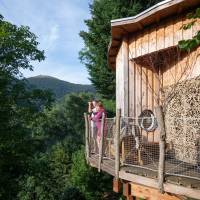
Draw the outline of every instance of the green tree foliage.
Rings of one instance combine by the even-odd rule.
[[[191,52],[191,51],[199,46],[200,46],[200,30],[198,30],[195,35],[192,39],[183,40],[179,41],[179,46],[180,50],[184,51]],[[189,13],[187,16],[187,18],[193,20],[190,23],[186,24],[183,25],[182,29],[184,30],[191,29],[193,25],[197,23],[197,19],[200,18],[200,8],[197,8],[194,13]]]
[[[83,148],[73,154],[72,162],[72,166],[70,175],[70,179],[71,183],[79,189],[85,196],[87,200],[103,199],[103,197],[107,195],[112,194],[112,178],[110,175],[102,173],[98,173],[96,169],[90,167],[86,164],[85,157],[85,153]]]
[[[69,159],[68,154],[64,145],[60,143],[56,143],[58,144],[53,145],[51,149],[44,153],[37,155],[30,165],[29,172],[24,175],[26,176],[21,177],[20,186],[20,191],[18,194],[18,198],[21,200],[30,200],[34,199],[41,200],[53,200],[57,199],[59,200],[68,183],[67,181],[68,176],[69,164]]]
[[[102,0],[94,0],[90,7],[91,19],[85,20],[85,24],[88,26],[88,31],[81,31],[80,36],[84,39],[85,46],[80,52],[80,57],[81,61],[85,64],[89,72],[91,82],[95,85],[96,91],[103,95],[103,97],[111,99],[115,99],[115,74],[112,72],[107,63],[107,53],[108,45],[110,40],[111,32],[110,21],[113,19],[132,16],[137,14],[143,10],[151,6],[156,3],[162,1],[160,0]]]
[[[36,90],[30,90],[19,70],[24,69],[34,70],[31,61],[42,61],[44,58],[44,52],[39,50],[36,36],[30,32],[29,28],[22,26],[18,27],[6,21],[0,15],[0,122],[0,199],[13,200],[13,199],[26,200],[53,200],[76,199],[76,196],[80,194],[80,198],[89,200],[98,199],[112,199],[112,180],[110,176],[100,173],[86,165],[84,155],[84,151],[81,147],[84,143],[84,122],[83,113],[87,111],[88,101],[93,99],[93,95],[88,93],[76,94],[70,94],[52,106],[52,97],[50,93],[46,91]],[[92,81],[104,97],[112,98],[114,89],[114,76],[111,71],[107,68],[106,53],[109,40],[110,30],[110,19],[133,15],[149,5],[154,1],[149,1],[101,0],[99,1],[95,0],[91,6],[92,19],[85,21],[89,28],[89,32],[82,32],[81,35],[84,39],[86,47],[80,54],[83,62],[87,64],[91,77]],[[115,105],[112,100],[103,99],[106,108],[109,112],[109,116],[113,115],[115,109]]]
[[[4,21],[2,16],[0,16],[0,95],[0,177],[1,175],[0,184],[0,199],[13,199],[18,190],[18,186],[17,181],[21,174],[25,174],[35,151],[41,148],[41,144],[39,140],[37,140],[31,136],[31,131],[32,121],[39,116],[43,116],[41,110],[46,106],[51,105],[51,96],[48,92],[37,90],[29,91],[26,86],[24,81],[17,78],[22,77],[20,73],[20,69],[32,69],[30,62],[31,60],[40,61],[44,59],[43,52],[37,49],[38,44],[36,40],[36,36],[29,31],[29,28],[25,27],[18,27],[8,22]]]
[[[10,74],[15,75],[19,75],[19,70],[20,68],[33,70],[33,66],[30,63],[30,61],[39,61],[44,60],[44,52],[37,49],[38,44],[36,36],[32,33],[30,31],[28,27],[22,26],[18,27],[6,21],[4,21],[2,16],[0,16],[0,50],[1,48],[0,57],[0,64],[4,71],[9,73]]]
[[[19,199],[23,200],[36,199],[42,200],[49,199],[55,200],[72,198],[76,199],[78,194],[82,195],[81,198],[90,200],[95,199],[101,199],[106,195],[112,195],[112,178],[108,175],[98,173],[97,170],[90,168],[85,161],[84,149],[80,147],[84,144],[84,123],[83,112],[87,112],[87,102],[92,99],[92,94],[86,94],[71,94],[66,96],[62,101],[58,102],[49,110],[45,110],[44,114],[45,116],[38,121],[38,125],[34,127],[33,134],[43,139],[45,147],[45,151],[41,151],[37,154],[35,154],[35,159],[30,163],[29,172],[20,178],[20,191],[18,195]]]
[[[61,200],[77,200],[77,198],[80,200],[86,200],[83,194],[75,187],[68,187],[64,192],[64,193]]]

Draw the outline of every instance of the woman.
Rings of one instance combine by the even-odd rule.
[[[104,112],[105,116],[105,120],[106,118],[106,113],[104,108],[102,102],[98,102],[96,106],[97,110],[96,116],[95,114],[92,118],[91,117],[92,121],[94,121],[97,128],[97,141],[98,147],[99,149],[99,145],[101,137],[101,120]],[[106,129],[106,124],[104,121],[104,135],[105,137]]]
[[[94,154],[97,150],[97,141],[96,143],[97,137],[97,128],[95,122],[91,120],[91,123],[90,122],[91,128],[91,136],[92,142],[91,146],[91,150]],[[97,114],[97,105],[98,101],[96,100],[91,101],[93,102],[88,102],[88,111],[91,117],[91,119]]]

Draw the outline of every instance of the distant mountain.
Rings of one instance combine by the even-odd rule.
[[[52,91],[55,95],[57,99],[61,98],[65,95],[74,92],[74,93],[87,92],[95,93],[95,90],[93,86],[92,85],[88,85],[76,84],[61,80],[54,77],[44,75],[40,75],[38,76],[27,78],[27,79],[31,86],[32,86],[39,89],[48,89]]]

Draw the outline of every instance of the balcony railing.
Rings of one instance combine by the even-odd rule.
[[[148,172],[153,177],[157,179],[161,190],[163,183],[165,177],[169,176],[183,177],[200,181],[200,119],[184,117],[186,118],[173,118],[165,120],[165,119],[159,116],[159,111],[157,117],[158,125],[159,127],[154,131],[148,132],[141,128],[139,122],[139,118],[126,117],[122,117],[119,110],[115,118],[106,118],[103,116],[101,124],[102,125],[101,132],[101,137],[99,145],[96,140],[96,134],[91,127],[91,122],[86,113],[85,115],[86,131],[86,156],[87,160],[95,157],[98,161],[97,165],[100,172],[101,166],[107,162],[111,163],[108,167],[113,168],[115,177],[119,179],[119,171],[126,167],[126,171],[129,171],[130,173],[142,176],[148,176]]]

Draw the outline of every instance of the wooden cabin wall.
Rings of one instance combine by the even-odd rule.
[[[200,95],[197,91],[200,91],[199,84],[199,77],[195,82],[194,78],[200,76],[200,47],[188,54],[178,51],[177,46],[179,41],[185,39],[191,39],[200,29],[200,20],[198,20],[195,26],[188,30],[182,30],[181,27],[191,21],[184,16],[179,17],[175,17],[164,21],[145,29],[141,32],[130,36],[129,41],[129,115],[135,117],[139,115],[142,110],[147,109],[155,110],[153,108],[161,102],[161,97],[160,89],[169,92],[169,88],[178,85],[177,93],[181,99],[184,99],[181,91],[185,91],[185,95],[192,98],[196,95]],[[176,158],[183,161],[188,160],[191,164],[196,162],[196,151],[192,139],[186,144],[191,147],[188,152],[183,152],[183,148],[180,147],[180,144],[185,144],[184,142],[187,138],[186,134],[180,138],[179,132],[173,130],[177,129],[173,125],[175,120],[169,120],[174,117],[177,118],[178,114],[182,113],[181,117],[186,117],[191,109],[189,106],[188,99],[181,103],[181,105],[173,106],[177,103],[173,99],[167,109],[165,116],[167,120],[165,124],[169,127],[169,131],[167,128],[167,142],[174,142],[174,149],[176,153]],[[157,68],[151,61],[150,54],[156,54],[156,52],[162,52],[163,56],[162,63],[158,63],[159,71]],[[158,131],[154,133],[149,133],[148,138],[149,141],[158,141],[159,134]],[[149,55],[148,63],[138,63],[137,59],[143,59]],[[195,85],[195,95],[189,93],[193,90],[191,84]],[[199,113],[199,109],[198,106],[193,109],[194,113]],[[191,134],[188,131],[187,134],[193,135],[195,134],[191,132]],[[199,136],[195,135],[195,142]],[[186,126],[185,124],[181,124],[178,126]],[[194,130],[191,127],[186,130]],[[167,97],[164,95],[162,100]],[[190,80],[193,82],[184,82]],[[190,104],[194,103],[192,100]],[[195,122],[192,125],[193,126]]]
[[[124,38],[123,40],[117,56],[116,61],[116,107],[117,109],[121,109],[121,112],[122,116],[128,116],[129,110],[128,100],[129,94],[128,75],[129,71],[128,54],[128,42],[127,38]]]
[[[151,109],[158,104],[159,100],[159,88],[168,86],[187,79],[192,78],[200,74],[200,58],[199,56],[200,52],[200,48],[188,55],[179,53],[172,58],[170,58],[169,49],[177,45],[179,40],[192,38],[200,28],[200,19],[196,24],[191,30],[181,30],[182,25],[187,23],[191,20],[186,19],[185,15],[180,17],[175,16],[175,17],[164,21],[152,26],[137,34],[130,36],[129,43],[129,83],[130,87],[129,96],[129,112],[130,116],[138,116],[142,109],[147,108]],[[158,72],[155,71],[155,67],[150,67],[142,65],[138,65],[137,63],[134,63],[134,59],[155,52],[164,51],[162,50],[166,50],[166,61],[162,64],[160,78]],[[169,61],[167,58],[168,56],[171,60]],[[186,71],[185,75],[182,74]],[[149,66],[153,65],[149,63]],[[132,87],[135,90],[131,90]]]
[[[116,100],[117,108],[121,108],[122,112],[122,116],[138,117],[142,110],[146,109],[150,109],[154,111],[154,107],[160,103],[161,99],[160,89],[165,88],[182,81],[196,77],[200,74],[200,48],[199,48],[188,55],[184,53],[178,53],[175,51],[179,41],[183,39],[188,39],[193,37],[200,28],[200,21],[199,19],[194,27],[189,30],[183,30],[180,28],[191,20],[186,19],[185,15],[180,16],[174,16],[174,17],[157,23],[145,29],[138,33],[134,33],[123,40],[116,59]],[[163,51],[164,57],[163,63],[159,64],[159,67],[152,64],[154,60],[149,59],[148,62],[143,64],[136,62],[137,58],[141,58],[157,52]],[[158,141],[158,134],[153,133],[149,133],[148,138],[149,136],[150,141]],[[172,49],[172,53],[170,54],[170,49]]]
[[[142,110],[146,109],[150,109],[153,110],[153,109],[157,104],[158,106],[159,84],[159,75],[157,71],[153,68],[150,66],[143,64],[144,65],[140,64],[131,59],[134,57],[138,57],[142,51],[148,53],[148,46],[145,47],[146,43],[143,44],[143,40],[145,41],[149,39],[154,40],[154,36],[151,32],[150,37],[149,37],[145,34],[141,36],[136,34],[135,38],[131,38],[129,41],[130,45],[129,46],[129,115],[132,117],[138,117]],[[140,37],[140,39],[137,38]]]
[[[178,45],[179,40],[189,39],[196,34],[199,29],[200,31],[200,20],[197,20],[197,23],[191,29],[185,30],[181,29],[181,27],[191,21],[191,20],[186,19],[185,15],[180,16],[175,16],[167,20],[160,22],[157,24],[145,29],[141,32],[136,35],[130,36],[129,55],[129,60],[139,57],[155,52],[157,52],[169,49]],[[199,74],[200,70],[198,66],[200,65],[200,60],[199,55],[200,51],[199,49],[191,53],[190,56],[186,55],[177,55],[176,60],[172,60],[169,64],[167,59],[166,63],[163,67],[162,78],[162,88],[176,83],[180,81],[188,79],[193,78]],[[170,57],[169,52],[171,51],[166,51],[166,56]],[[182,74],[186,71],[186,76]],[[192,66],[189,69],[188,65]],[[185,70],[187,66],[188,70]]]

